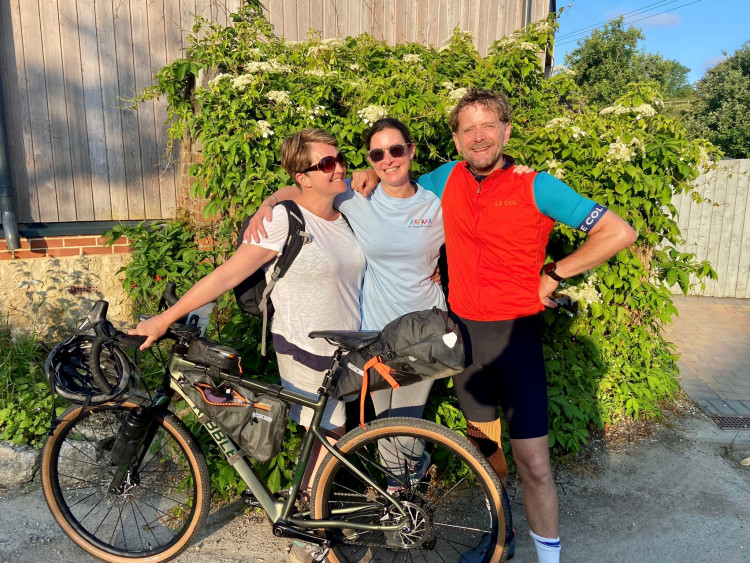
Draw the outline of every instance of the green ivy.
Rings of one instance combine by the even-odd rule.
[[[26,444],[39,449],[44,444],[51,419],[52,399],[44,372],[44,363],[48,351],[38,338],[32,335],[11,338],[10,331],[7,326],[0,326],[0,440],[8,440],[15,444]],[[61,414],[67,406],[58,397],[57,402],[57,415]]]
[[[559,455],[579,449],[592,431],[625,417],[660,418],[660,406],[677,392],[676,357],[660,334],[675,312],[669,288],[676,286],[685,293],[690,285],[717,276],[710,265],[676,249],[682,240],[671,197],[689,191],[700,202],[690,183],[721,154],[708,142],[689,139],[680,124],[660,114],[662,103],[653,84],[631,84],[627,94],[599,112],[587,107],[568,72],[545,78],[541,54],[554,51],[554,21],[541,22],[494,43],[485,58],[478,55],[470,34],[456,31],[440,49],[414,44],[391,46],[368,35],[324,40],[313,35],[303,42],[289,42],[275,36],[257,6],[240,9],[229,28],[199,19],[184,59],[174,61],[157,73],[155,86],[143,93],[142,99],[167,96],[170,140],[191,142],[201,158],[190,166],[193,196],[206,199],[204,214],[216,220],[209,251],[195,242],[202,236],[180,223],[112,232],[137,242],[133,263],[124,270],[133,295],[144,302],[161,291],[156,275],[188,286],[230,254],[238,224],[270,193],[291,182],[278,160],[282,138],[304,127],[320,127],[334,134],[352,170],[366,165],[362,139],[371,122],[386,114],[408,123],[418,148],[413,168],[415,176],[457,157],[447,122],[448,113],[467,87],[476,86],[506,91],[513,109],[513,133],[506,150],[519,162],[562,179],[580,192],[624,217],[638,231],[638,242],[587,275],[571,280],[560,289],[581,303],[574,317],[546,310],[544,348],[549,380],[550,443]],[[253,372],[273,377],[273,365],[258,356],[258,322],[238,314],[230,298],[220,302],[216,326],[222,328],[222,339],[243,346],[244,360]],[[425,416],[465,434],[465,424],[448,382],[436,384]],[[558,224],[551,237],[548,252],[553,260],[572,252],[586,238],[579,231]],[[268,466],[269,476],[283,487],[288,477],[289,457],[282,456]],[[228,472],[219,469],[225,487],[234,487]]]

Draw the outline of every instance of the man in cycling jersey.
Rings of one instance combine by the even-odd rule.
[[[510,441],[522,486],[524,508],[540,563],[559,561],[558,500],[549,458],[546,374],[542,351],[541,310],[557,305],[550,297],[561,281],[596,267],[636,240],[636,232],[615,213],[573,191],[570,187],[546,173],[513,174],[514,160],[502,152],[511,132],[509,103],[506,96],[489,90],[471,89],[453,110],[449,119],[455,145],[464,160],[447,164],[420,178],[418,183],[442,198],[448,266],[450,308],[462,327],[467,344],[468,366],[453,382],[470,434],[503,480],[507,472],[500,439],[500,406],[509,429]],[[544,265],[549,234],[556,220],[585,232],[589,237],[576,251],[558,261]]]

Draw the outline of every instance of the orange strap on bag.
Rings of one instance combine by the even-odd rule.
[[[362,389],[360,399],[360,426],[364,428],[365,424],[364,420],[365,402],[366,394],[369,388],[369,369],[374,368],[394,389],[400,386],[398,382],[391,376],[392,368],[390,368],[383,363],[381,356],[374,356],[363,366],[363,372]]]

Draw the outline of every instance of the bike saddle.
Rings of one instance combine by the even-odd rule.
[[[352,351],[361,349],[375,342],[379,339],[381,333],[378,331],[360,331],[338,330],[329,330],[325,331],[314,331],[309,333],[309,338],[324,338],[330,342]]]

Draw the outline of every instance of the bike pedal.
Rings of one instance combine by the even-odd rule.
[[[255,496],[248,490],[250,489],[245,489],[240,495],[246,505],[251,506],[255,508],[263,508],[259,502]]]

